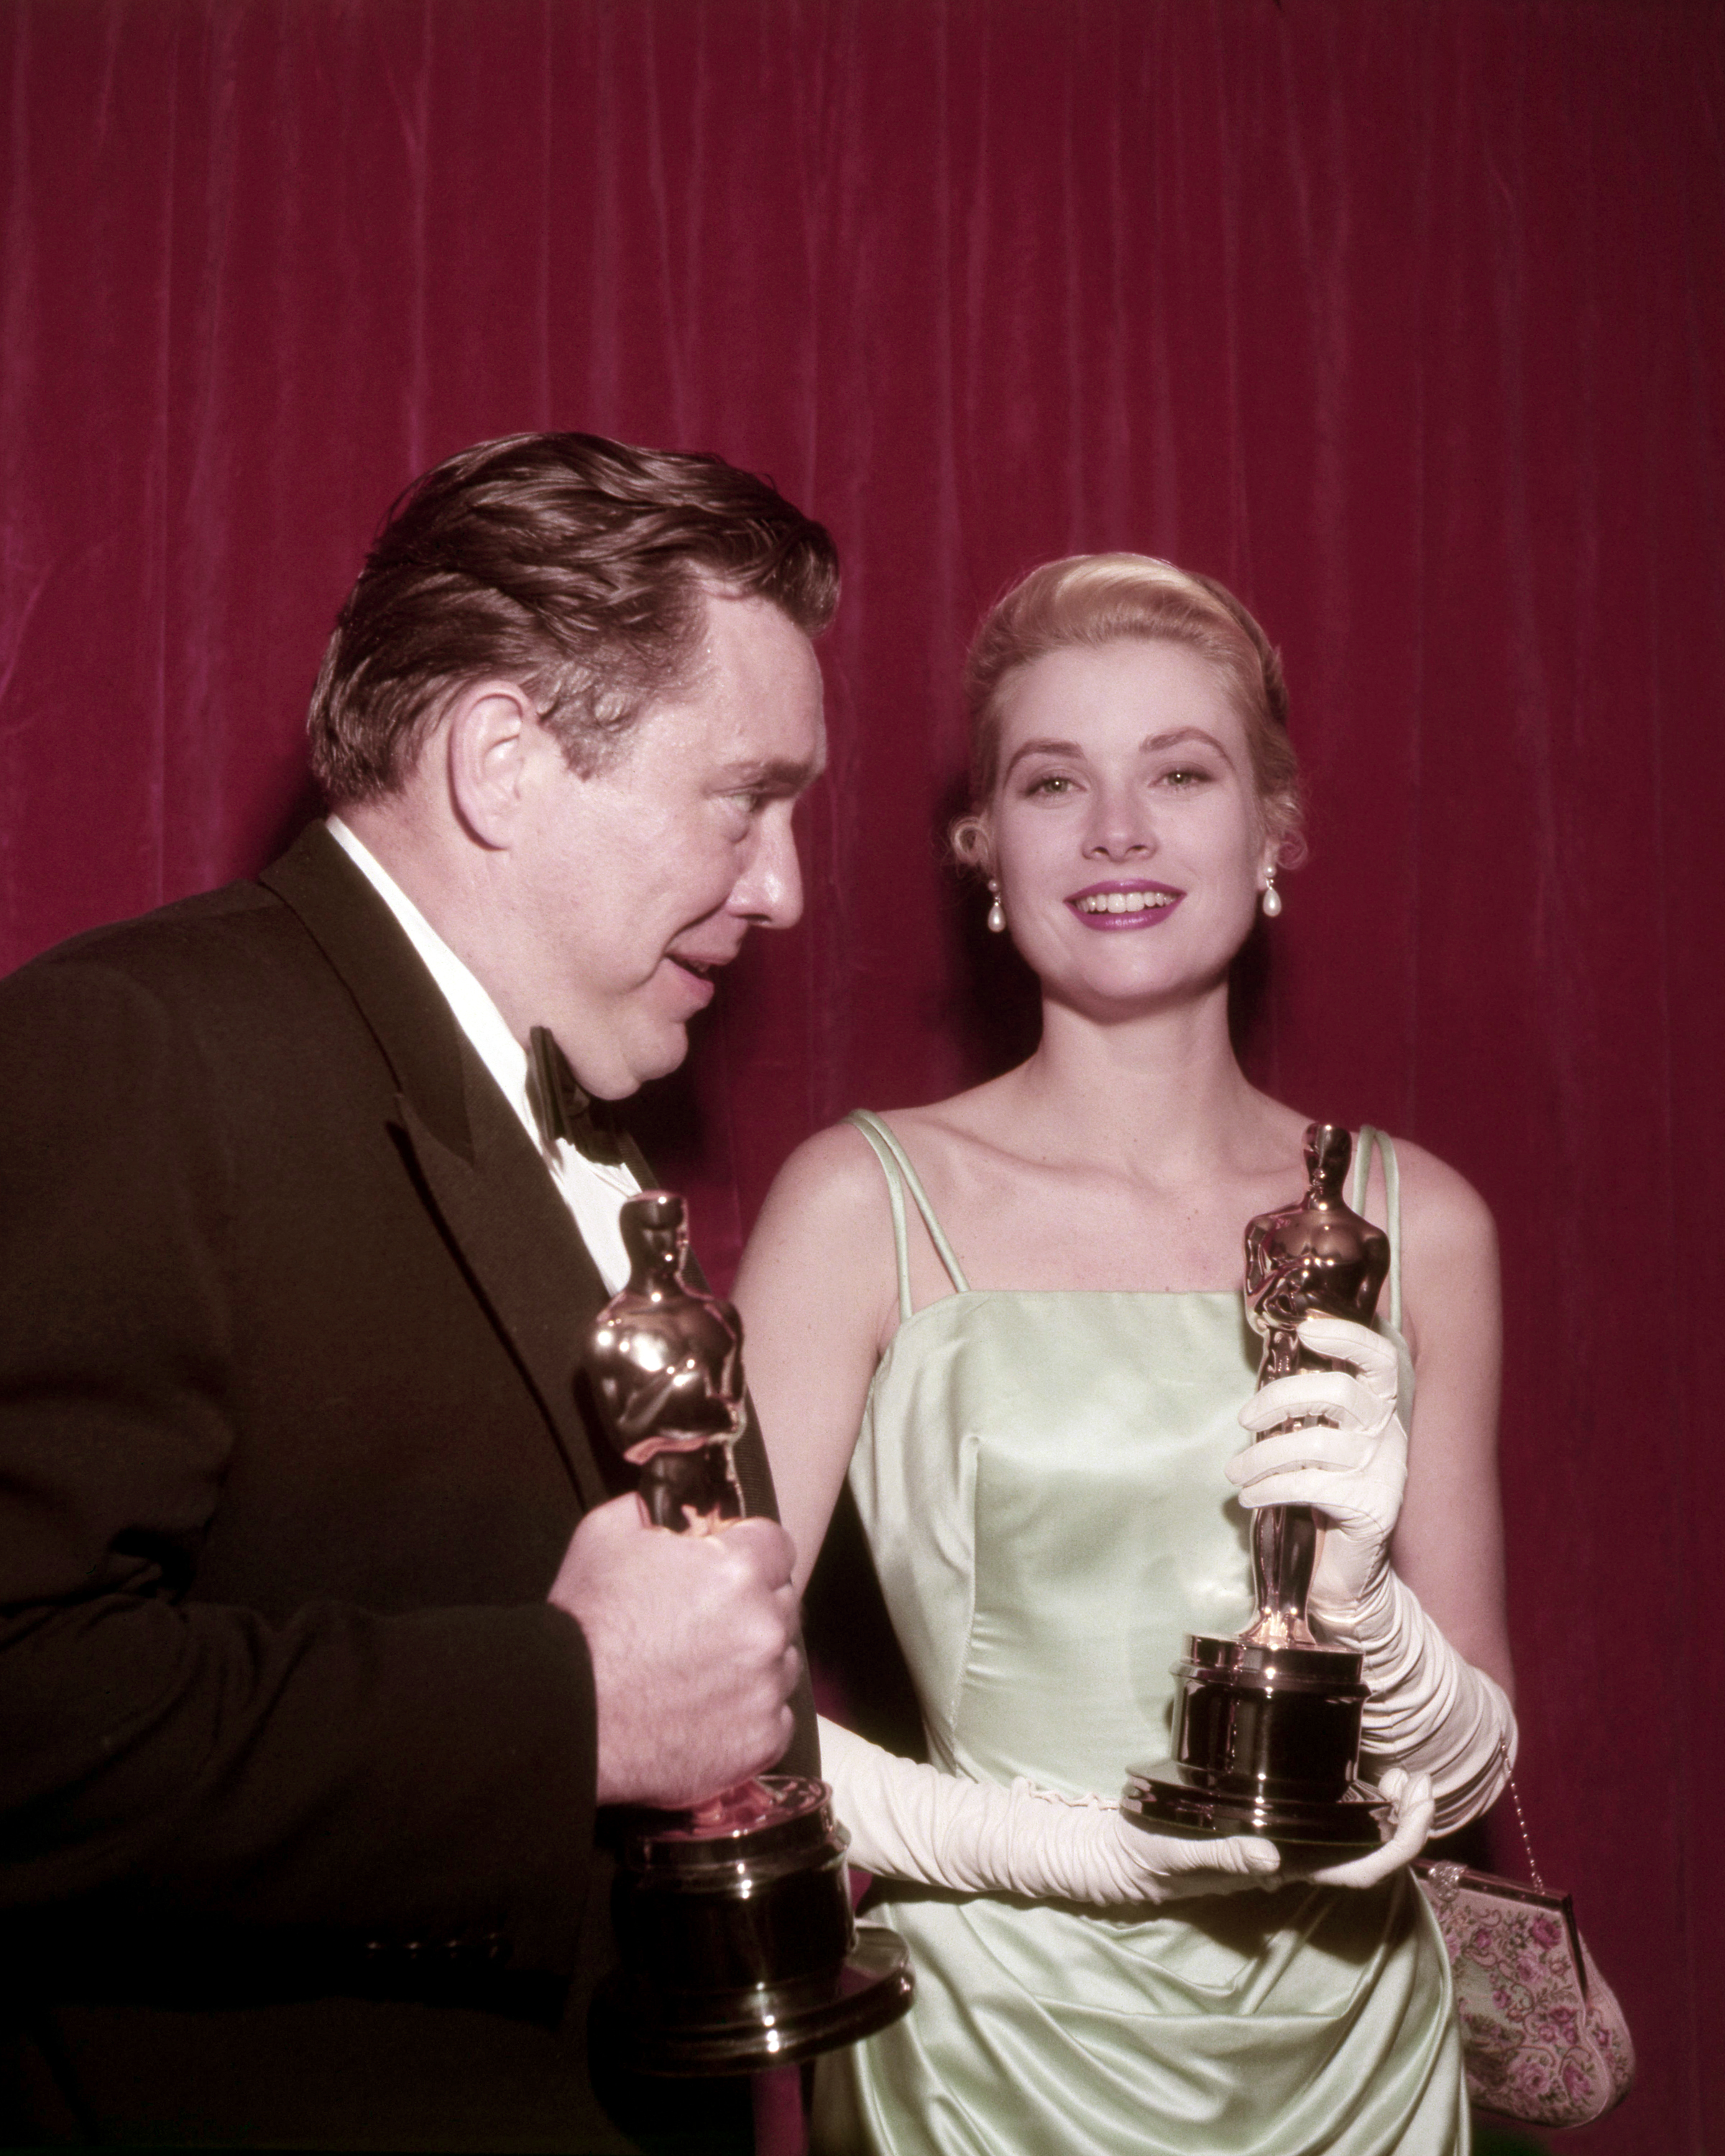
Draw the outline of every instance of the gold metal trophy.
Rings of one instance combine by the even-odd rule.
[[[607,2002],[607,2019],[627,2064],[639,2071],[670,2075],[757,2072],[851,2042],[887,2025],[907,2010],[914,1985],[905,1943],[884,1926],[855,1924],[843,1856],[850,1836],[834,1816],[828,1785],[813,1779],[769,1774],[736,1785],[686,1813],[640,1813],[626,1835],[617,1887],[617,1927],[624,1969]],[[733,1307],[687,1281],[685,1206],[679,1194],[650,1190],[624,1201],[620,1219],[632,1279],[595,1318],[585,1337],[583,1363],[617,1450],[640,1470],[639,1494],[653,1522],[674,1532],[716,1533],[745,1512],[732,1454],[745,1423],[741,1323]]]
[[[1366,1850],[1380,1843],[1389,1806],[1358,1777],[1362,1710],[1367,1697],[1359,1654],[1320,1645],[1308,1626],[1306,1609],[1321,1532],[1309,1506],[1261,1507],[1252,1518],[1252,1562],[1259,1614],[1237,1638],[1189,1635],[1179,1665],[1173,1758],[1130,1770],[1122,1810],[1145,1830],[1194,1835],[1259,1834],[1282,1845]],[[1304,1133],[1308,1188],[1299,1204],[1255,1218],[1245,1229],[1246,1295],[1251,1323],[1265,1337],[1258,1388],[1299,1370],[1342,1367],[1302,1348],[1296,1329],[1303,1317],[1317,1312],[1369,1324],[1389,1265],[1389,1239],[1348,1207],[1342,1191],[1353,1146],[1346,1128],[1312,1123]]]

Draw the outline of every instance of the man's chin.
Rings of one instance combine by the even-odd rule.
[[[598,1099],[618,1101],[629,1097],[647,1084],[672,1074],[686,1060],[689,1045],[685,1024],[655,1028],[650,1039],[615,1042],[602,1065],[596,1065],[591,1079],[578,1068],[577,1075],[588,1092]]]

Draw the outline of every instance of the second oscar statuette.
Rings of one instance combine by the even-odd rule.
[[[638,2071],[671,2075],[758,2072],[853,2042],[890,2024],[907,2010],[914,1985],[905,1943],[886,1927],[855,1923],[844,1857],[850,1837],[835,1819],[827,1784],[814,1779],[765,1774],[720,1793],[685,1813],[638,1813],[624,1833],[615,1922],[624,1970],[600,2007],[625,2063]],[[745,1423],[740,1323],[734,1308],[687,1281],[685,1205],[677,1193],[649,1190],[624,1201],[620,1221],[632,1277],[588,1328],[582,1363],[602,1416],[621,1458],[639,1471],[639,1493],[652,1522],[674,1532],[720,1533],[745,1510],[732,1454]]]
[[[1261,1507],[1252,1516],[1251,1548],[1258,1615],[1237,1637],[1189,1636],[1179,1665],[1172,1758],[1130,1769],[1122,1811],[1145,1830],[1195,1835],[1254,1834],[1281,1844],[1343,1851],[1371,1848],[1382,1841],[1388,1804],[1358,1777],[1362,1711],[1368,1695],[1359,1654],[1321,1644],[1310,1629],[1306,1609],[1321,1531],[1309,1506]],[[1296,1327],[1315,1312],[1370,1324],[1389,1263],[1389,1240],[1348,1206],[1342,1190],[1353,1147],[1349,1132],[1337,1126],[1311,1124],[1304,1135],[1309,1188],[1298,1204],[1255,1218],[1246,1228],[1246,1297],[1250,1320],[1265,1341],[1258,1386],[1302,1369],[1336,1367],[1301,1347]]]

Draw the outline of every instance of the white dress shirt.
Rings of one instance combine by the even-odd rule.
[[[614,1293],[628,1282],[630,1270],[618,1223],[621,1203],[641,1187],[628,1166],[597,1163],[567,1142],[542,1140],[529,1097],[527,1051],[514,1037],[489,994],[377,860],[337,815],[326,819],[331,834],[371,883],[402,927],[447,1002],[459,1025],[521,1122],[547,1166],[608,1289]]]

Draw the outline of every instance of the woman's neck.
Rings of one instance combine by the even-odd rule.
[[[901,1119],[933,1203],[973,1288],[1234,1291],[1240,1284],[1242,1226],[1256,1214],[1298,1195],[1302,1118],[1253,1089],[1238,1066],[1227,1034],[1225,998],[1220,994],[1108,1023],[1056,1003],[1045,1006],[1043,1043],[1025,1065],[972,1091]],[[918,1304],[944,1291],[933,1250],[912,1244],[913,1296]]]
[[[1241,1166],[1265,1144],[1279,1150],[1286,1114],[1250,1085],[1235,1055],[1229,1033],[1225,983],[1213,991],[1162,1009],[1106,1024],[1059,1002],[1045,1003],[1042,1042],[1010,1080],[1013,1109],[1065,1153],[1100,1163],[1111,1160],[1134,1174],[1157,1182],[1166,1170],[1181,1178],[1226,1165]]]

